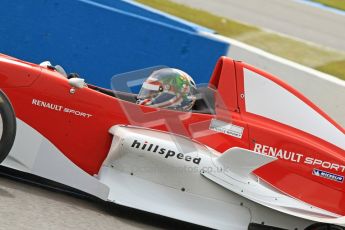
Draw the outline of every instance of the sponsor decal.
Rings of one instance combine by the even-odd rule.
[[[301,162],[302,158],[303,158],[303,154],[293,152],[282,149],[271,147],[266,145],[262,145],[257,143],[255,143],[254,150],[255,152],[260,153],[265,155],[274,157],[287,160],[294,162]]]
[[[326,161],[322,161],[322,160],[310,157],[307,157],[304,159],[304,163],[309,165],[320,166],[323,168],[337,171],[338,172],[345,172],[345,165],[341,165],[339,164]]]
[[[344,177],[342,176],[331,173],[317,169],[313,169],[313,170],[312,174],[319,177],[323,177],[323,178],[335,181],[341,183],[343,183],[344,179]]]
[[[345,165],[341,165],[333,162],[324,161],[316,158],[310,157],[306,157],[304,154],[286,150],[257,143],[255,143],[253,151],[264,155],[270,156],[289,161],[298,163],[302,163],[308,165],[318,166],[323,168],[325,169],[334,170],[338,172],[345,172]]]
[[[214,119],[212,119],[210,124],[209,129],[218,132],[223,133],[230,136],[233,136],[237,138],[242,138],[244,128],[233,124],[224,122],[220,120]]]
[[[41,107],[59,112],[67,113],[70,114],[81,117],[89,118],[93,115],[86,113],[82,112],[59,105],[43,101],[36,99],[32,99],[32,105],[34,105],[40,107]]]
[[[199,157],[192,157],[188,155],[182,153],[178,153],[175,151],[167,148],[163,146],[163,147],[156,144],[148,143],[147,141],[143,142],[139,142],[138,140],[134,140],[132,144],[130,146],[131,148],[140,149],[149,152],[156,153],[163,156],[165,159],[172,158],[172,157],[176,159],[183,160],[194,163],[194,164],[199,165],[201,158]]]

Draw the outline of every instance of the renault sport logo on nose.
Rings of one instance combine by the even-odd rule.
[[[344,177],[339,175],[334,174],[320,170],[316,169],[313,169],[313,175],[325,178],[326,179],[332,180],[340,183],[343,183],[344,179]]]

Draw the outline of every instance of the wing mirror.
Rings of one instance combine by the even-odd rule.
[[[85,80],[81,78],[72,78],[68,79],[68,81],[69,83],[72,87],[80,89],[81,88],[83,88],[86,84],[85,85]]]

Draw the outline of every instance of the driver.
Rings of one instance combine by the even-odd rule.
[[[153,72],[146,80],[143,84],[141,89],[137,97],[137,104],[169,109],[177,110],[186,112],[191,110],[195,102],[197,89],[194,80],[186,73],[180,70],[172,68],[164,68]]]

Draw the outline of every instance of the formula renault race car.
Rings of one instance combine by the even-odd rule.
[[[216,229],[261,229],[270,226],[286,229],[341,229],[345,224],[345,130],[301,94],[277,78],[242,62],[234,61],[226,57],[220,58],[207,86],[199,87],[196,102],[190,112],[162,109],[136,104],[136,95],[126,90],[118,90],[118,86],[130,88],[136,80],[131,77],[142,78],[159,67],[113,77],[112,90],[86,84],[82,78],[70,77],[59,67],[46,62],[40,65],[32,64],[4,55],[0,55],[0,105],[1,123],[0,158],[2,167],[55,182],[105,201]]]

